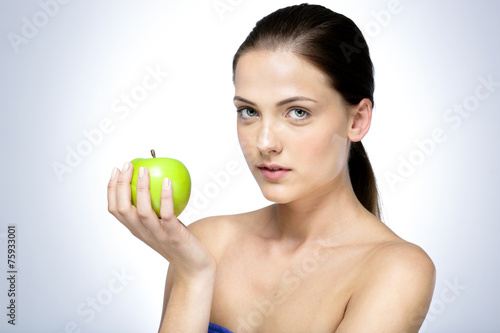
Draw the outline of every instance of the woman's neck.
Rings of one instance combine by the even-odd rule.
[[[334,186],[330,184],[323,190],[316,191],[315,194],[286,204],[275,204],[272,208],[271,228],[274,228],[273,233],[276,238],[297,247],[309,241],[323,240],[327,238],[331,241],[340,242],[348,233],[359,218],[368,211],[358,202],[348,177]]]

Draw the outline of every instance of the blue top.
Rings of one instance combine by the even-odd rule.
[[[216,324],[210,323],[209,322],[208,333],[234,333],[225,328]]]

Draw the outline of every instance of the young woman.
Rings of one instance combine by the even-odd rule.
[[[376,186],[372,170],[361,141],[369,129],[372,115],[374,83],[372,62],[363,36],[352,20],[321,6],[304,4],[281,9],[261,19],[236,53],[233,64],[238,137],[248,165],[265,197],[275,203],[259,210],[236,215],[205,218],[186,227],[174,216],[170,181],[165,178],[162,189],[161,220],[151,209],[148,169],[140,168],[137,189],[137,208],[131,205],[130,183],[133,171],[130,163],[125,163],[121,172],[114,168],[108,189],[108,210],[135,235],[166,258],[169,262],[160,332],[238,332],[374,332],[386,333],[417,332],[427,312],[434,288],[435,270],[433,263],[422,249],[400,238],[380,221]]]

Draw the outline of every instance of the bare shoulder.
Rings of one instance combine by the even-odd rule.
[[[255,225],[255,221],[266,214],[270,207],[265,207],[260,209],[253,211],[230,215],[222,215],[207,217],[201,219],[188,225],[188,228],[194,233],[201,236],[209,234],[212,236],[215,233],[235,231],[239,229],[251,227],[251,225]]]
[[[212,238],[218,235],[223,234],[228,231],[227,229],[231,226],[231,222],[235,219],[229,215],[222,215],[220,216],[212,216],[203,218],[192,223],[187,226],[195,235],[201,238],[205,238],[208,237]]]
[[[364,270],[372,276],[397,275],[411,275],[415,279],[420,276],[423,279],[434,279],[435,269],[433,262],[427,253],[419,246],[401,238],[393,232],[390,228],[374,217],[370,217],[373,226],[377,226],[370,229],[368,233],[363,233],[369,235],[362,239],[366,244],[370,244],[370,250],[367,254]]]
[[[370,255],[370,263],[367,268],[372,273],[378,275],[394,275],[403,277],[406,275],[411,275],[415,281],[417,278],[433,280],[435,273],[435,267],[432,260],[422,248],[412,243],[402,240],[386,242],[375,247]]]
[[[336,332],[340,333],[353,331],[364,332],[370,327],[370,332],[417,332],[427,313],[432,297],[435,281],[436,269],[431,259],[423,249],[416,245],[400,239],[396,239],[380,243],[371,250],[366,259],[365,266],[348,303],[344,319]],[[391,313],[390,318],[385,314]]]
[[[222,215],[206,217],[192,223],[187,226],[204,245],[207,246],[214,256],[219,257],[217,256],[223,252],[226,245],[233,241],[242,235],[248,234],[246,231],[252,227],[252,223],[256,218],[265,208],[259,210],[231,215]]]
[[[360,287],[369,288],[382,288],[386,286],[390,292],[398,290],[398,284],[401,288],[414,287],[426,292],[427,294],[432,293],[435,281],[436,270],[433,261],[425,251],[419,246],[403,239],[396,235],[387,226],[379,224],[381,232],[381,237],[374,241],[374,245],[368,254],[364,269],[364,277],[361,281]]]
[[[220,253],[224,252],[225,245],[234,232],[234,218],[231,216],[220,215],[222,216],[216,216],[206,217],[199,220],[188,225],[188,228],[212,254],[217,259]]]

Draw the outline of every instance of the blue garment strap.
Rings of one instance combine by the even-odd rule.
[[[216,324],[210,323],[209,324],[208,333],[234,333],[225,328]]]

